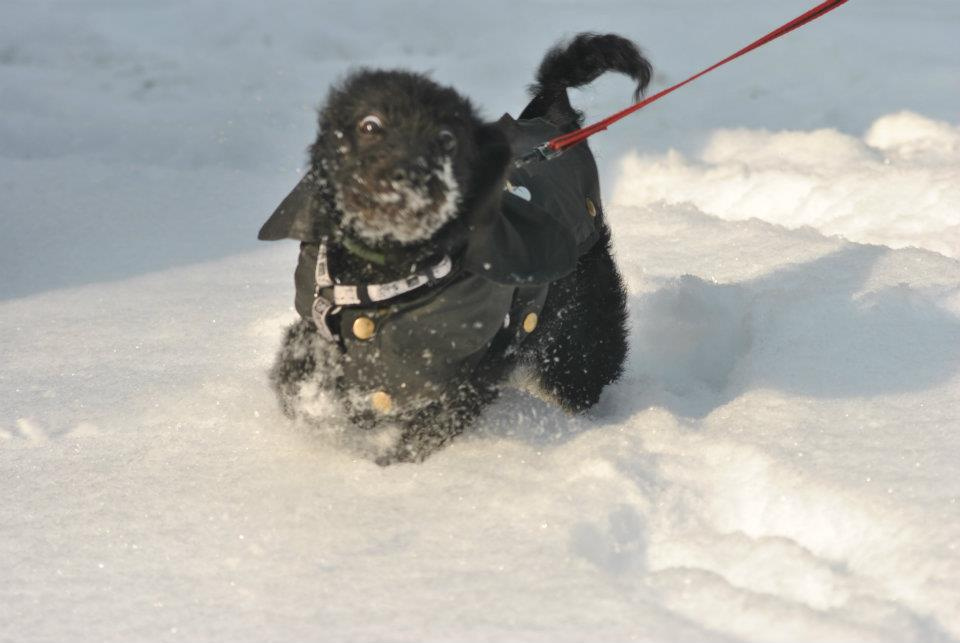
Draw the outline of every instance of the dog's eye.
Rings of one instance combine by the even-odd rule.
[[[358,129],[361,133],[368,134],[376,134],[383,131],[383,124],[381,120],[378,116],[372,114],[363,118],[358,125]]]
[[[445,129],[440,131],[437,138],[442,149],[447,152],[451,152],[456,148],[457,140],[454,134],[448,130]]]

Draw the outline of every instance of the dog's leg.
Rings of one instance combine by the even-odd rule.
[[[600,238],[587,254],[581,257],[576,272],[552,285],[542,316],[545,321],[537,331],[525,360],[533,366],[545,391],[553,396],[567,409],[578,412],[588,409],[598,401],[603,388],[620,377],[627,350],[626,295],[622,280],[611,255],[609,229],[602,224]]]
[[[387,453],[376,459],[377,464],[383,466],[399,462],[420,462],[461,433],[475,421],[484,407],[498,397],[499,389],[494,385],[473,381],[462,384],[452,395],[420,410],[404,423],[400,437],[396,445]]]
[[[337,345],[324,339],[317,334],[315,325],[310,321],[301,319],[291,325],[287,329],[279,352],[270,373],[270,379],[277,394],[281,409],[286,416],[293,418],[297,416],[300,405],[302,388],[307,382],[321,390],[332,390],[341,374],[340,360],[341,352]]]

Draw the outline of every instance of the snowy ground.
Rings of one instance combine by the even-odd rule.
[[[626,375],[587,417],[571,418],[523,392],[509,391],[474,432],[420,466],[376,467],[338,444],[338,420],[322,435],[306,433],[282,419],[264,380],[282,325],[291,318],[293,244],[256,245],[256,227],[294,182],[325,86],[352,64],[401,65],[428,70],[473,97],[488,116],[517,111],[539,55],[556,36],[585,28],[620,31],[643,43],[658,69],[657,86],[678,80],[807,7],[800,1],[505,3],[472,8],[459,4],[274,2],[5,1],[0,39],[0,641],[127,640],[960,640],[960,159],[960,8],[951,0],[853,0],[836,14],[655,105],[597,140],[616,243],[630,292],[633,348]],[[611,78],[575,98],[597,117],[623,104],[629,89]]]

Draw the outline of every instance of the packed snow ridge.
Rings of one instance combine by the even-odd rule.
[[[701,152],[691,159],[677,152],[654,156],[631,153],[623,162],[624,174],[630,179],[618,185],[612,200],[623,204],[690,203],[707,213],[729,220],[757,218],[790,227],[811,226],[829,234],[839,234],[849,239],[895,247],[917,246],[960,258],[960,127],[906,111],[878,118],[862,139],[831,129],[811,131],[722,130],[714,133]]]

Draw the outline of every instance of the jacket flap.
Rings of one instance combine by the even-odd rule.
[[[331,212],[320,194],[321,178],[311,169],[283,200],[259,231],[258,239],[265,240],[294,239],[304,241],[318,241],[330,226]]]

